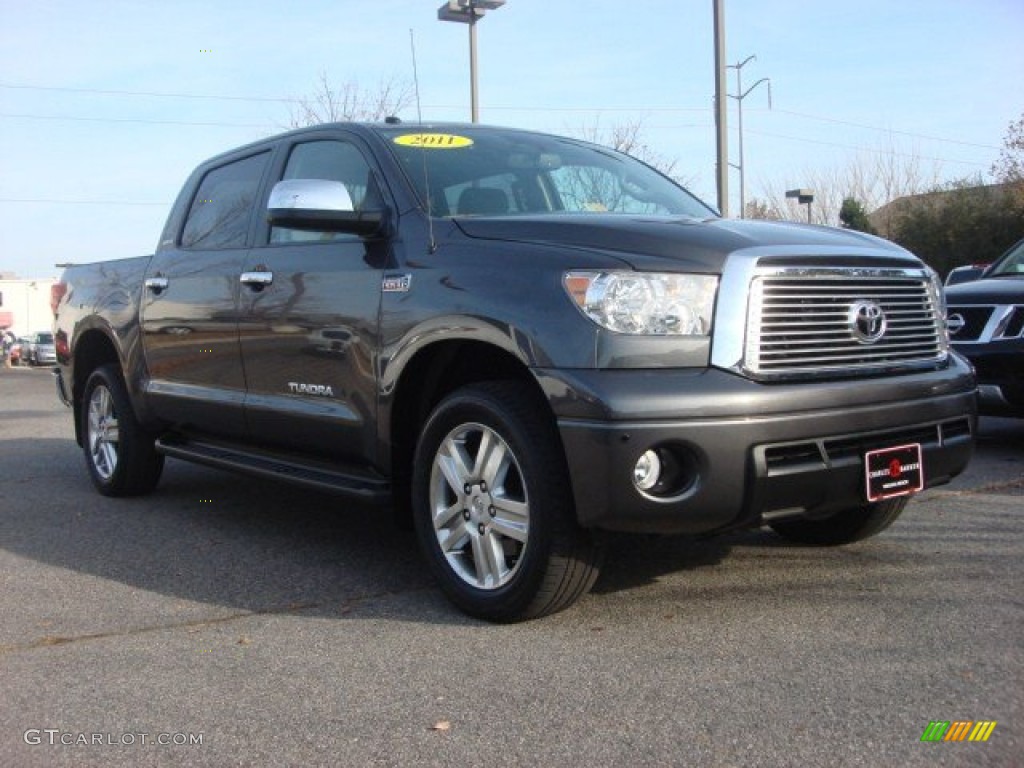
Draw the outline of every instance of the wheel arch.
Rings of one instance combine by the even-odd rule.
[[[86,383],[91,375],[98,367],[110,363],[120,366],[121,361],[113,341],[101,328],[92,328],[83,332],[76,341],[75,346],[71,385],[76,440],[81,446],[81,417],[82,399]]]
[[[431,411],[447,394],[469,384],[499,380],[520,382],[542,410],[554,421],[554,414],[535,375],[521,359],[507,350],[487,342],[472,340],[446,340],[433,343],[422,348],[407,362],[395,384],[389,408],[389,422],[384,432],[390,446],[390,461],[395,493],[396,510],[403,518],[410,509],[408,498],[413,456],[419,434]]]

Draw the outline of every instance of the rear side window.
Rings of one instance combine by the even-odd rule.
[[[251,213],[256,201],[260,181],[270,156],[268,151],[211,170],[204,176],[187,216],[181,240],[182,248],[205,249],[220,249],[244,247]]]

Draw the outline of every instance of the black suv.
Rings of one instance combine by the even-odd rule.
[[[976,368],[979,384],[979,407],[982,414],[1024,417],[1024,239],[1023,238],[983,272],[978,280],[947,287],[948,325],[953,347],[968,358]]]

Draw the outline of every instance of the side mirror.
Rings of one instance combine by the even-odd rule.
[[[342,182],[320,179],[292,179],[278,182],[273,187],[268,201],[267,216],[269,223],[274,226],[305,230],[341,232],[363,235],[373,235],[381,230],[385,217],[385,210],[368,210],[356,211],[348,190]]]

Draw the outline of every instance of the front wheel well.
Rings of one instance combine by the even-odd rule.
[[[407,364],[397,384],[391,410],[390,429],[391,463],[396,512],[402,525],[406,524],[410,508],[409,492],[414,451],[422,428],[431,412],[446,395],[466,385],[488,381],[507,381],[520,382],[542,411],[554,417],[538,382],[524,363],[509,352],[486,343],[469,341],[450,341],[436,343],[421,351]]]

